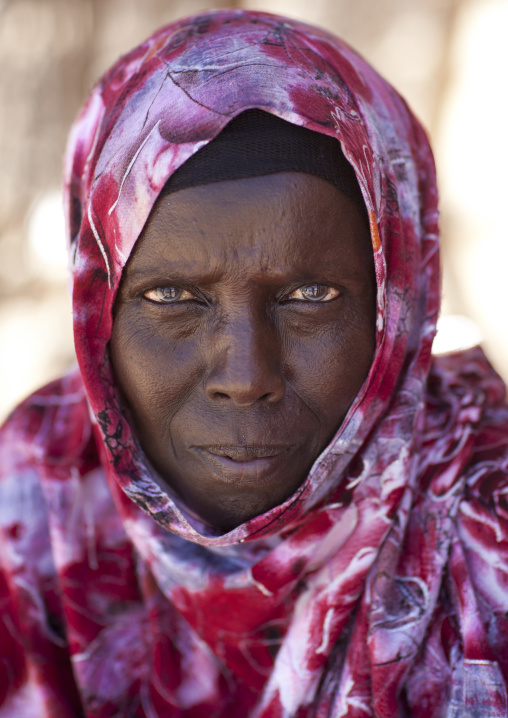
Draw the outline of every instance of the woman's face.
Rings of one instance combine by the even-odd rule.
[[[375,279],[369,231],[358,207],[327,181],[302,173],[288,172],[191,188],[158,199],[125,269],[117,299],[110,349],[115,374],[142,447],[160,475],[161,487],[173,489],[195,514],[225,532],[283,502],[301,485],[312,465],[338,429],[368,373],[375,348]]]

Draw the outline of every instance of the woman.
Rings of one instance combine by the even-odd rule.
[[[508,610],[505,503],[508,435],[505,389],[479,349],[439,359],[430,358],[440,294],[435,172],[426,136],[397,93],[346,45],[317,29],[265,14],[221,10],[167,26],[119,61],[94,89],[71,133],[66,169],[66,206],[74,275],[74,320],[79,369],[33,395],[13,413],[1,432],[1,716],[417,716],[506,716]]]

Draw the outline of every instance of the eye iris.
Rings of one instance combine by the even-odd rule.
[[[312,301],[317,301],[324,298],[326,296],[328,289],[327,287],[323,285],[313,284],[302,287],[301,292],[304,297]]]
[[[175,287],[158,287],[156,290],[157,298],[162,301],[174,301],[180,298],[182,293],[182,289]]]

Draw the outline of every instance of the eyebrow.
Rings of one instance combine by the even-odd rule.
[[[223,268],[211,266],[211,262],[200,262],[186,269],[186,262],[180,259],[174,262],[158,257],[147,258],[143,264],[136,268],[129,269],[127,273],[124,271],[125,284],[139,290],[141,284],[149,283],[154,284],[175,284],[207,287],[220,281],[224,273]],[[332,277],[326,267],[321,267],[310,273],[303,268],[293,268],[289,277],[283,269],[267,275],[263,273],[259,280],[263,283],[280,286],[296,282],[316,281],[333,284],[344,281],[342,274],[336,267]],[[348,273],[348,281],[354,281],[353,277]]]
[[[203,284],[208,284],[218,280],[221,274],[208,268],[205,273],[190,272],[184,272],[176,267],[159,263],[159,265],[154,265],[143,268],[136,269],[128,271],[128,282],[137,283],[147,279],[151,278],[155,281],[172,281],[180,283]]]

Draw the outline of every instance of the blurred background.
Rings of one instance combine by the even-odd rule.
[[[435,151],[441,190],[444,277],[443,292],[443,326],[437,347],[440,352],[481,341],[496,368],[508,381],[508,232],[502,209],[508,196],[508,139],[508,94],[505,74],[508,67],[508,0],[261,0],[241,0],[230,2],[195,0],[0,0],[0,420],[29,392],[58,375],[74,362],[61,197],[62,157],[69,128],[92,83],[116,59],[164,23],[207,8],[236,6],[284,14],[322,26],[345,38],[400,90],[428,129]]]

